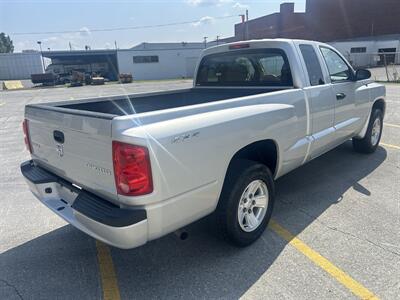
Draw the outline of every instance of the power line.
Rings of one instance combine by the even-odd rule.
[[[181,25],[192,24],[194,23],[203,21],[203,18],[200,19],[180,22],[178,22],[168,23],[151,25],[133,26],[127,27],[105,28],[90,29],[90,32],[110,32],[115,31],[134,30],[139,29],[156,28],[172,26]],[[36,32],[19,32],[11,33],[11,35],[32,35],[51,34],[55,34],[78,33],[84,31],[82,30],[67,30],[63,31],[58,31]],[[217,20],[230,18],[237,17],[237,15],[227,15],[229,16],[216,17],[212,17],[213,20]]]

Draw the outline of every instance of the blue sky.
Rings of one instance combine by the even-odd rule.
[[[51,48],[53,50],[67,49],[70,41],[74,49],[83,49],[85,45],[89,45],[92,49],[105,48],[113,48],[116,40],[119,48],[129,48],[141,42],[187,42],[202,41],[204,36],[208,36],[210,40],[215,39],[217,35],[225,38],[233,35],[233,24],[240,22],[239,14],[243,14],[247,7],[250,19],[279,11],[279,5],[283,2],[295,2],[295,11],[304,11],[305,0],[282,1],[278,0],[250,1],[242,0],[199,0],[149,1],[140,0],[98,1],[87,0],[83,1],[72,0],[68,1],[53,0],[41,1],[0,0],[0,30],[10,35],[18,52],[24,49],[38,49],[36,41],[41,40],[43,49]],[[93,32],[94,29],[138,26],[190,21],[202,20],[194,23],[158,28],[152,28],[106,32]],[[78,32],[58,34],[54,33],[33,35],[17,35],[14,33],[35,32],[45,32],[74,31]],[[223,19],[217,18],[231,15],[235,16]]]

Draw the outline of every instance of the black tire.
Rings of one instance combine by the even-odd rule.
[[[245,160],[237,160],[232,162],[227,173],[216,211],[217,225],[222,236],[229,242],[237,246],[244,247],[250,245],[259,238],[266,228],[271,217],[274,202],[275,194],[273,178],[269,169],[264,165],[253,161]],[[253,231],[249,232],[244,231],[238,221],[238,212],[239,202],[247,186],[255,180],[260,180],[265,183],[268,191],[268,205],[266,205],[266,210],[265,215],[260,223]]]
[[[383,126],[383,112],[379,109],[374,109],[371,114],[371,118],[370,118],[368,127],[365,135],[364,138],[360,139],[354,138],[352,140],[354,150],[361,153],[365,153],[367,154],[375,152],[379,144],[381,138]],[[372,138],[373,126],[374,122],[379,118],[380,124],[379,137],[376,143],[372,143]]]

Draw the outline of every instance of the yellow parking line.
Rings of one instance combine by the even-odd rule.
[[[120,295],[117,278],[115,271],[114,266],[109,247],[101,242],[96,241],[97,254],[98,262],[99,267],[103,293],[103,300],[120,300]]]
[[[400,125],[399,125],[388,123],[385,122],[384,125],[387,126],[391,127],[400,128]]]
[[[389,144],[384,143],[380,142],[380,145],[386,147],[392,148],[395,149],[400,150],[400,146]]]
[[[329,274],[353,293],[361,299],[379,299],[374,294],[347,274],[344,271],[337,267],[327,259],[317,252],[312,249],[299,239],[280,225],[275,221],[271,219],[269,227],[276,233],[284,239],[289,242],[290,245],[294,247],[300,252],[308,258],[315,264]]]

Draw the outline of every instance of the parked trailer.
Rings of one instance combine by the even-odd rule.
[[[36,74],[43,73],[43,65],[40,53],[36,52],[31,53],[4,53],[0,54],[0,80],[14,80],[29,79],[31,76],[31,74]]]

